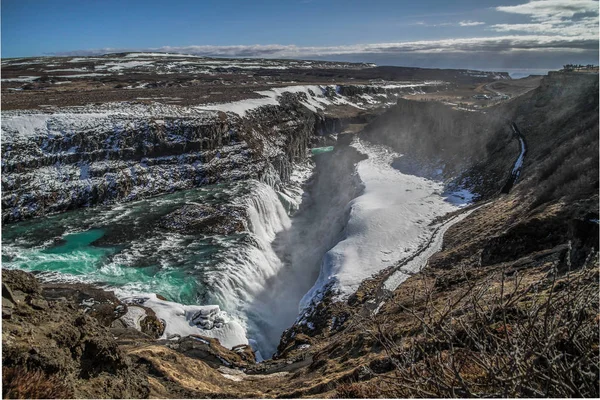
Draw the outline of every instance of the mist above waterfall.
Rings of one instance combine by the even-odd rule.
[[[361,193],[362,185],[355,173],[355,163],[365,158],[351,147],[340,147],[333,151],[315,156],[315,173],[308,185],[299,210],[293,218],[290,229],[281,231],[272,243],[272,247],[282,263],[281,269],[265,283],[264,290],[256,296],[248,306],[247,313],[249,320],[249,335],[258,339],[258,348],[263,356],[268,357],[276,351],[282,332],[293,324],[298,316],[300,300],[313,285],[318,278],[323,255],[341,239],[348,218],[349,202]]]

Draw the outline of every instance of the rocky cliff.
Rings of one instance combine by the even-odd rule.
[[[247,105],[242,101],[216,107],[234,112],[208,111],[204,109],[161,104],[125,103],[109,103],[104,105],[66,108],[50,113],[27,111],[4,112],[2,122],[2,219],[8,222],[94,205],[135,200],[183,189],[221,182],[254,178],[268,181],[273,185],[289,180],[293,162],[303,159],[311,142],[326,135],[343,131],[347,126],[364,124],[380,112],[378,108],[403,93],[423,86],[413,84],[388,87],[368,86],[315,86],[303,91],[301,86],[278,90],[279,95],[264,105]],[[245,108],[245,112],[235,112],[241,106]]]

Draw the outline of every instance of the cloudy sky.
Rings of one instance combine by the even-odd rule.
[[[2,0],[2,57],[17,57],[47,55],[91,55],[117,51],[144,50],[188,53],[196,55],[325,59],[374,62],[378,64],[449,68],[457,67],[502,70],[544,70],[560,68],[566,62],[598,64],[598,0],[456,0],[452,1],[422,0],[339,0],[263,0],[254,2],[238,0],[203,1],[197,0],[105,0],[101,1],[81,0]]]

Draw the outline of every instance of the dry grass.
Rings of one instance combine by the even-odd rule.
[[[368,383],[345,383],[340,385],[336,387],[336,398],[376,398],[382,396],[382,392],[378,387],[367,382]]]
[[[58,376],[49,376],[41,371],[30,371],[21,367],[11,368],[7,367],[3,367],[2,371],[3,377],[3,398],[24,399],[40,399],[63,398],[70,398],[74,395],[71,391]]]
[[[191,397],[264,397],[260,387],[256,387],[252,382],[235,382],[225,378],[218,372],[200,360],[188,357],[175,351],[160,345],[152,345],[144,347],[132,347],[127,351],[131,356],[139,357],[141,363],[147,365],[149,373],[148,377],[153,397],[168,397],[176,389],[182,392],[178,395],[186,398]]]
[[[389,359],[396,367],[392,373],[379,375],[380,389],[386,397],[599,397],[599,366],[598,263],[597,254],[592,254],[581,269],[561,273],[558,263],[550,266],[542,280],[536,281],[524,278],[531,275],[502,269],[489,275],[487,280],[472,283],[467,279],[467,287],[457,296],[443,303],[433,301],[435,284],[429,282],[424,285],[425,294],[414,294],[412,305],[398,304],[400,309],[411,316],[415,322],[411,335],[394,336],[394,323],[379,321],[366,330],[383,345]]]

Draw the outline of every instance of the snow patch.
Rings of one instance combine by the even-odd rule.
[[[523,164],[526,149],[525,144],[522,138],[520,136],[519,139],[521,147],[521,151],[519,156],[513,167],[512,174],[515,175],[516,173],[516,178],[518,178],[518,174]]]
[[[448,220],[437,227],[429,241],[424,244],[420,250],[411,255],[405,263],[399,262],[403,265],[385,280],[383,287],[389,291],[393,291],[403,282],[413,274],[419,272],[427,263],[430,257],[442,248],[444,234],[451,226],[462,220],[477,209],[472,209]],[[380,304],[375,312],[376,314],[383,304]]]
[[[142,305],[151,309],[155,312],[157,317],[165,323],[165,331],[160,339],[171,339],[191,335],[199,335],[218,339],[223,346],[230,349],[236,345],[249,343],[244,329],[239,322],[229,318],[217,305],[204,306],[186,305],[159,299],[155,294],[147,294],[121,298],[125,303]],[[133,310],[131,315],[126,319],[138,329],[140,320],[146,315],[144,309],[130,304],[127,309]],[[127,317],[129,312],[123,318]]]
[[[8,78],[0,79],[1,82],[31,82],[35,80],[40,78],[40,76],[21,76],[17,78]]]
[[[141,331],[141,321],[147,316],[146,311],[141,307],[130,305],[127,309],[127,313],[119,319],[128,327],[131,327]]]

